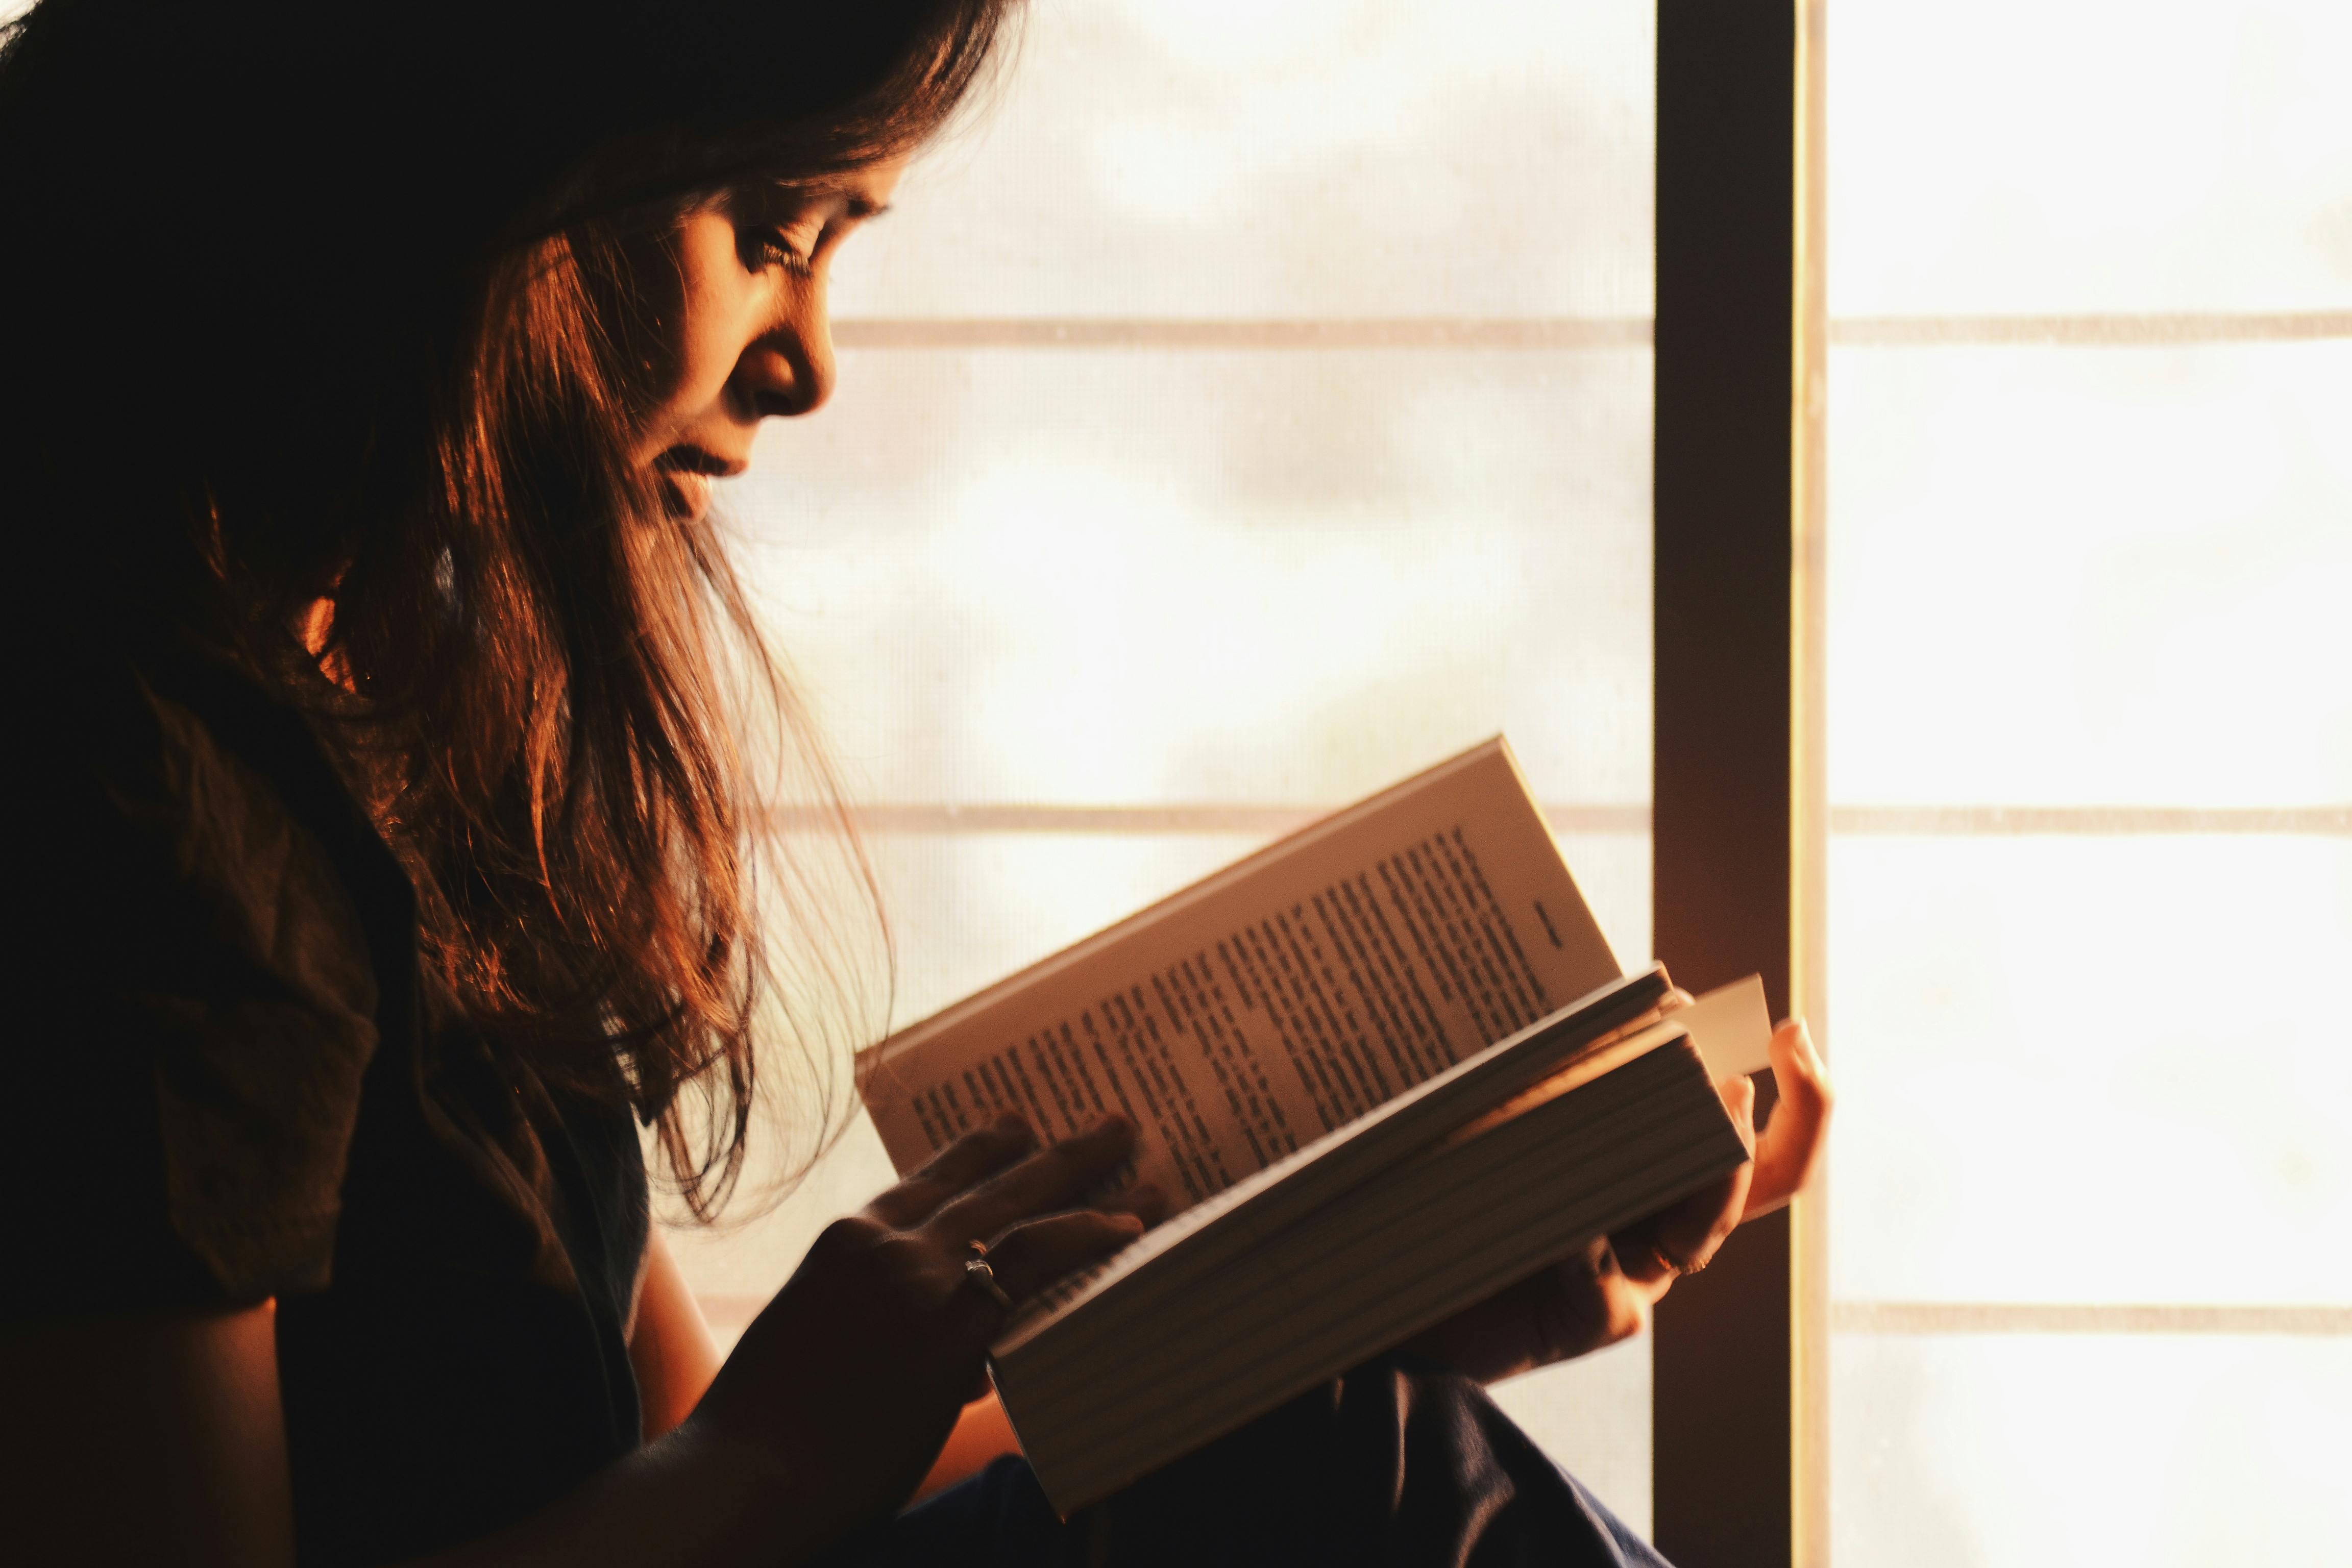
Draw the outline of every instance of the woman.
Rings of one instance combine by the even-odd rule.
[[[793,866],[757,851],[745,731],[794,718],[780,684],[747,711],[734,688],[769,668],[707,516],[709,479],[740,468],[760,420],[814,411],[832,384],[823,286],[830,258],[984,70],[1010,0],[631,5],[457,0],[346,10],[277,0],[43,0],[0,58],[0,499],[16,560],[9,664],[22,786],[10,885],[37,919],[7,955],[16,1013],[5,1059],[16,1110],[0,1198],[0,1372],[8,1393],[0,1500],[13,1561],[508,1563],[1277,1560],[1643,1552],[1477,1396],[1473,1382],[1618,1338],[1741,1216],[1793,1191],[1818,1142],[1819,1065],[1792,1031],[1775,1048],[1791,1105],[1738,1177],[1281,1412],[1064,1527],[1010,1458],[901,1516],[928,1470],[945,1484],[1005,1447],[982,1404],[949,1443],[1004,1310],[962,1268],[974,1239],[1015,1299],[1125,1242],[1159,1207],[1150,1191],[1074,1208],[1123,1163],[1130,1133],[1116,1122],[1043,1152],[1013,1125],[973,1135],[829,1232],[722,1366],[646,1212],[641,1124],[689,1208],[712,1213],[740,1167],[758,1073],[751,1035],[780,1026],[754,901],[804,914],[775,944],[803,1068],[787,1098],[806,1124],[829,1115],[823,985],[846,961]]]

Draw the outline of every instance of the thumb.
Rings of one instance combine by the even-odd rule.
[[[1811,1180],[1822,1159],[1833,1098],[1825,1065],[1803,1020],[1789,1020],[1776,1029],[1769,1050],[1779,1100],[1770,1122],[1755,1146],[1756,1169],[1743,1218],[1753,1218],[1784,1205]]]

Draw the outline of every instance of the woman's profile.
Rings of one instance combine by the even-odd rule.
[[[1013,1303],[1138,1235],[1161,1207],[1149,1189],[1102,1194],[1132,1137],[1117,1121],[1042,1150],[1013,1122],[971,1135],[827,1232],[723,1363],[648,1214],[648,1170],[699,1219],[716,1215],[771,1116],[822,1134],[846,1021],[825,1008],[856,908],[822,905],[824,877],[764,841],[760,800],[779,752],[836,801],[710,519],[711,480],[741,470],[761,422],[814,413],[834,384],[824,283],[835,256],[1003,56],[1017,0],[683,0],[664,5],[474,0],[351,8],[275,0],[39,0],[0,48],[0,509],[12,551],[8,672],[18,787],[10,852],[11,1123],[0,1186],[0,1546],[12,1563],[608,1563],[1656,1561],[1484,1399],[1479,1384],[1620,1339],[1744,1216],[1787,1200],[1813,1162],[1827,1090],[1801,1026],[1775,1038],[1783,1107],[1742,1172],[1066,1523],[986,1418],[984,1350]]]

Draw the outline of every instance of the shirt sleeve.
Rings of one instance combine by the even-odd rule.
[[[222,746],[197,715],[127,678],[40,736],[31,754],[54,757],[19,807],[9,897],[20,935],[5,942],[10,1026],[0,1050],[8,1127],[0,1152],[0,1316],[18,1318],[230,1307],[326,1284],[362,1078],[376,1046],[376,978],[345,878],[263,774]]]

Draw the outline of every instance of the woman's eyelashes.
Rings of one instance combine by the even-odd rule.
[[[814,273],[817,235],[809,235],[804,240],[794,230],[773,226],[746,226],[739,231],[746,268],[755,272],[772,266],[803,278]]]

